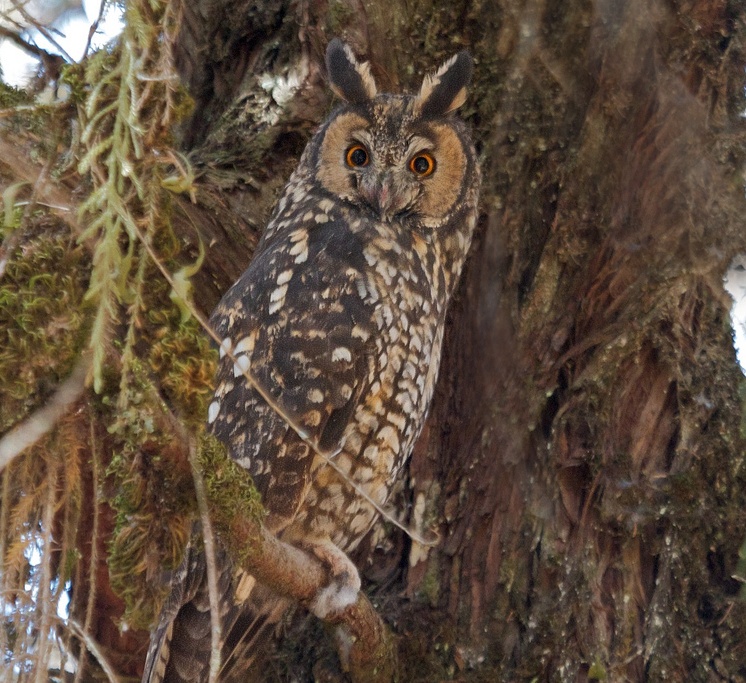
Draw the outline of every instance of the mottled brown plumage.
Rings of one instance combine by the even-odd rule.
[[[329,564],[337,585],[320,595],[311,607],[319,616],[353,598],[359,586],[358,573],[347,557],[373,525],[378,513],[366,496],[383,507],[422,427],[438,373],[446,309],[469,247],[476,220],[480,176],[472,143],[464,125],[450,113],[463,103],[471,71],[471,58],[461,52],[425,81],[415,96],[379,94],[366,64],[359,64],[348,47],[334,39],[326,54],[331,87],[344,101],[311,139],[277,206],[248,269],[223,298],[210,319],[222,343],[215,396],[208,413],[208,427],[228,447],[231,457],[250,471],[268,512],[266,525],[283,540],[308,548]],[[209,655],[209,616],[203,557],[191,548],[152,642],[144,680],[206,680]],[[221,615],[227,640],[224,651],[238,657],[222,678],[243,677],[241,645],[253,638],[240,632],[269,622],[285,607],[247,576],[234,575],[227,558],[221,553]],[[329,457],[344,474],[327,465]],[[261,390],[246,380],[247,371]],[[365,492],[362,496],[348,480]]]

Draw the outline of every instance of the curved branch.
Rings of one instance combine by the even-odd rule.
[[[208,460],[202,448],[201,466],[205,474],[207,499],[215,529],[235,563],[250,573],[261,583],[279,595],[307,605],[329,582],[327,570],[319,559],[297,547],[281,541],[263,526],[260,515],[251,510],[236,508],[235,500],[250,500],[252,496],[241,496],[240,489],[252,486],[248,473],[222,453],[211,453]],[[396,667],[394,639],[366,596],[360,591],[356,603],[336,612],[331,612],[324,618],[325,622],[336,627],[337,647],[341,662],[347,668],[354,683],[389,683],[395,679]]]

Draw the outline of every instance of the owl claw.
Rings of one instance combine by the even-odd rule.
[[[321,543],[312,545],[309,550],[328,567],[332,580],[325,586],[319,590],[309,604],[309,610],[320,619],[325,619],[330,615],[343,610],[356,602],[361,585],[359,574],[355,566],[346,554],[330,541],[326,541]]]

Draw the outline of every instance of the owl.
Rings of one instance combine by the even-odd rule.
[[[358,62],[349,46],[336,39],[327,46],[326,63],[331,90],[343,101],[311,138],[274,211],[247,270],[227,292],[211,316],[211,324],[222,341],[215,393],[207,414],[208,429],[225,444],[231,457],[250,472],[267,512],[265,526],[284,541],[310,551],[328,565],[336,590],[325,590],[309,606],[319,617],[354,600],[360,585],[359,573],[348,557],[374,524],[405,464],[423,426],[438,375],[446,311],[464,263],[476,224],[480,176],[475,150],[467,129],[453,114],[464,102],[472,70],[472,58],[464,51],[451,58],[412,95],[379,94],[368,64]],[[210,643],[210,619],[204,556],[193,546],[176,576],[173,590],[152,639],[143,681],[202,681],[207,679]],[[220,680],[247,679],[248,643],[254,643],[260,625],[276,622],[286,605],[218,553],[224,667]]]

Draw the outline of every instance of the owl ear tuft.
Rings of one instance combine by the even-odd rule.
[[[436,73],[425,76],[419,94],[415,97],[414,111],[425,117],[434,117],[446,114],[462,106],[466,99],[467,89],[471,79],[473,68],[473,61],[471,55],[466,51],[462,51],[444,63]]]
[[[368,62],[359,63],[350,47],[335,37],[328,45],[326,55],[326,63],[331,89],[342,99],[353,104],[360,104],[372,99],[377,95],[377,88],[371,73]]]

